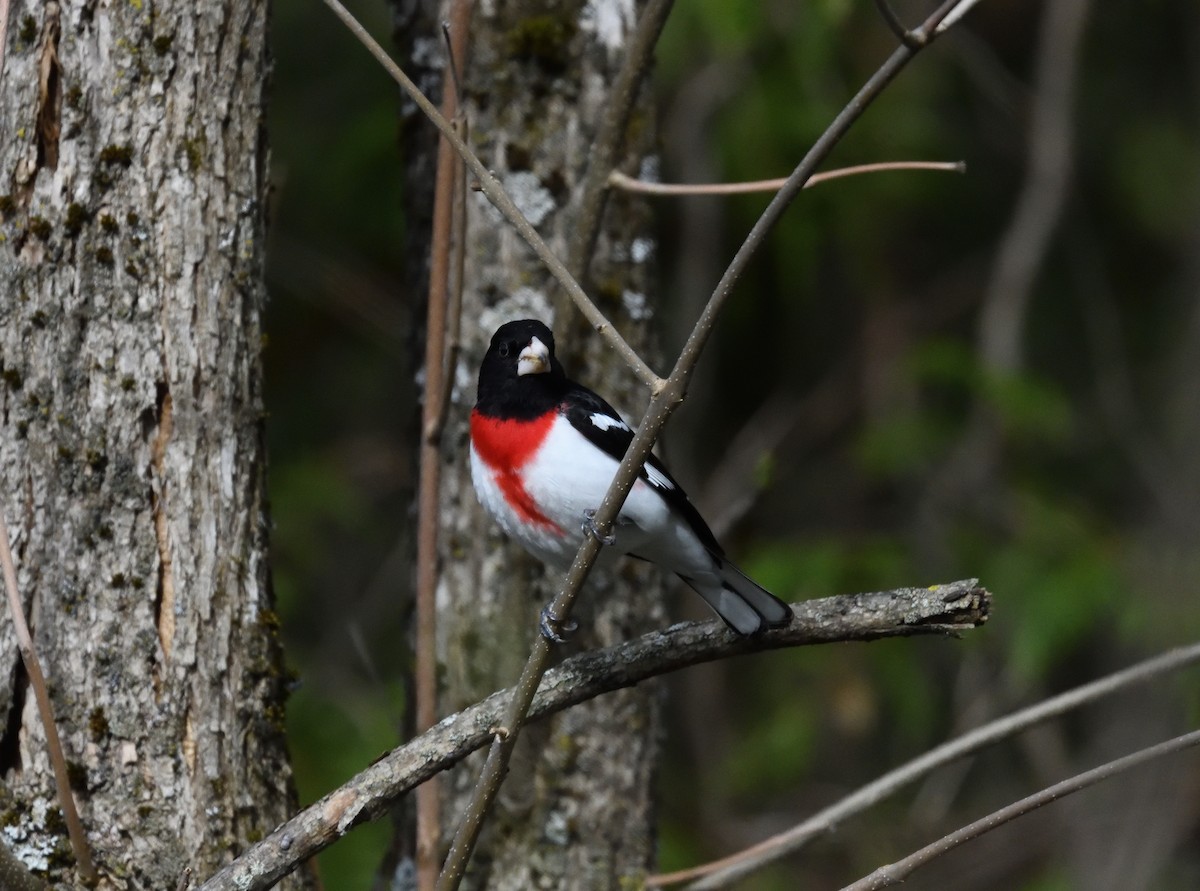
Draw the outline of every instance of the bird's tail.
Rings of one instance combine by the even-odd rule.
[[[717,558],[718,564],[714,580],[700,580],[680,576],[700,594],[725,622],[731,628],[739,634],[752,635],[773,627],[788,625],[793,616],[789,606],[741,572],[736,566],[722,558]]]

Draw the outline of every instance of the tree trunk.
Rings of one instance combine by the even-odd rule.
[[[638,417],[647,393],[568,303],[534,255],[479,192],[470,194],[461,351],[443,453],[441,516],[442,577],[438,592],[441,711],[446,715],[516,680],[530,647],[539,612],[562,581],[504,538],[477,505],[467,462],[467,417],[474,402],[477,368],[494,329],[506,320],[535,316],[553,326],[566,370]],[[510,770],[463,887],[498,889],[617,887],[637,879],[654,861],[654,815],[651,792],[660,727],[659,688],[652,684],[600,698],[523,732]],[[578,221],[581,186],[589,155],[634,19],[602,22],[582,4],[510,0],[474,7],[464,91],[474,148],[558,254],[565,258]],[[646,349],[653,301],[646,298],[651,281],[648,209],[642,201],[613,196],[592,264],[589,292],[635,347]],[[665,623],[662,575],[630,560],[615,573],[594,572],[574,610],[582,628],[565,652],[613,643]],[[636,173],[653,148],[652,110],[644,100],[636,107],[621,167]],[[446,844],[481,764],[473,760],[450,776],[443,803]]]
[[[567,369],[625,409],[641,409],[644,390],[563,298],[539,262],[478,193],[470,204],[464,312],[464,346],[454,427],[449,431],[442,520],[445,548],[439,649],[444,663],[444,709],[447,713],[515,680],[528,653],[538,612],[562,581],[505,540],[477,506],[467,467],[465,420],[473,401],[475,372],[494,329],[509,318],[538,317],[555,327],[559,354]],[[504,889],[542,887],[597,889],[623,886],[649,869],[655,851],[651,789],[660,719],[656,685],[603,697],[525,731],[470,876],[470,887]],[[478,151],[554,249],[564,257],[576,224],[580,183],[619,62],[625,29],[619,28],[610,47],[583,20],[583,4],[499,3],[490,17],[477,8],[466,82],[469,116]],[[609,210],[589,290],[636,347],[648,341],[643,312],[649,277],[646,264],[633,262],[635,238],[644,237],[648,220],[641,202],[615,201]],[[615,577],[594,573],[575,610],[582,627],[575,648],[609,645],[663,622],[663,580],[651,570],[628,562]],[[453,774],[445,812],[450,833],[479,769],[475,763]],[[652,137],[644,106],[633,158],[646,154]]]
[[[267,562],[261,371],[266,145],[263,129],[267,6],[266,2],[34,2],[14,0],[0,91],[0,208],[3,218],[0,252],[0,499],[13,536],[20,586],[52,697],[84,824],[106,888],[175,889],[185,866],[205,875],[282,819],[294,803],[283,735],[284,686]],[[4,840],[56,888],[76,886],[37,715],[8,620],[0,623],[0,766],[12,806],[3,812]]]

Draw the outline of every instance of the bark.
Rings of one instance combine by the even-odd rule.
[[[452,713],[515,681],[527,655],[539,612],[561,581],[502,537],[476,504],[467,459],[467,417],[473,402],[477,367],[494,329],[508,319],[537,316],[553,326],[567,372],[581,379],[636,417],[647,394],[564,299],[535,257],[478,192],[469,197],[462,348],[445,439],[441,515],[442,577],[438,592],[443,715]],[[496,888],[609,888],[637,878],[652,863],[655,834],[651,790],[660,724],[658,687],[650,684],[587,703],[523,732],[511,770],[464,886]],[[593,140],[634,19],[621,17],[622,4],[509,1],[475,6],[465,84],[473,147],[560,256],[565,257],[578,219],[579,192]],[[651,250],[646,206],[639,200],[613,196],[597,247],[589,290],[634,346],[644,350],[649,342]],[[575,611],[582,627],[571,650],[609,645],[665,623],[662,575],[630,561],[615,574],[594,573]],[[648,102],[635,109],[622,166],[637,172],[653,150],[653,124]],[[449,778],[443,805],[448,838],[479,768],[473,760]]]
[[[0,364],[0,498],[13,534],[21,590],[50,688],[84,823],[105,887],[172,889],[186,866],[202,877],[281,821],[294,803],[283,737],[283,680],[267,563],[261,372],[266,145],[263,123],[266,64],[266,2],[17,2],[13,4],[0,102]],[[0,816],[11,851],[57,888],[75,886],[36,713],[8,621],[0,624],[0,764],[13,804]]]

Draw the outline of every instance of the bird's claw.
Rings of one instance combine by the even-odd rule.
[[[596,512],[593,508],[584,511],[581,527],[584,533],[593,537],[603,546],[610,546],[614,545],[616,539],[615,534],[603,535],[600,532],[595,521]]]
[[[543,637],[552,643],[559,644],[566,643],[578,628],[578,622],[569,619],[565,621],[559,619],[552,612],[552,606],[548,604],[541,611],[539,619],[539,629]]]

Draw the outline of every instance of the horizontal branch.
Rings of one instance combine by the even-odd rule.
[[[973,579],[939,586],[832,597],[793,604],[793,624],[752,637],[736,636],[718,621],[680,624],[611,648],[576,655],[545,674],[530,711],[530,719],[541,718],[601,694],[634,685],[648,678],[700,663],[748,653],[803,645],[927,634],[953,634],[985,623],[992,596]],[[382,816],[403,794],[492,741],[512,692],[506,689],[438,723],[427,732],[389,753],[345,784],[295,816],[203,884],[198,891],[253,891],[267,888],[360,823]]]
[[[787,177],[764,180],[741,182],[686,184],[653,182],[637,179],[614,169],[607,180],[612,187],[635,193],[668,196],[727,195],[777,191],[789,182]],[[850,166],[813,174],[804,184],[805,189],[823,182],[870,173],[908,171],[926,171],[966,173],[966,162],[896,161],[872,163]]]

